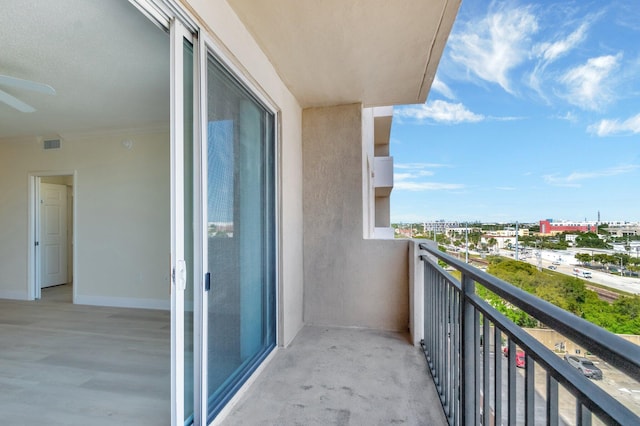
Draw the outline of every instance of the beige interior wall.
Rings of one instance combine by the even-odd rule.
[[[362,235],[363,207],[362,201],[363,191],[362,109],[360,104],[305,109],[303,113],[304,239],[305,322],[320,325],[351,326],[391,330],[407,330],[409,316],[408,297],[408,242],[399,240],[365,240]]]
[[[80,303],[161,308],[169,308],[169,245],[170,237],[169,134],[167,128],[144,132],[66,136],[61,150],[44,151],[37,139],[6,140],[0,141],[0,242],[0,297],[27,298],[28,174],[76,171],[76,242],[76,302]],[[121,143],[126,139],[133,140],[133,147],[127,150]]]
[[[302,160],[301,129],[302,111],[297,101],[282,81],[273,65],[259,47],[251,35],[225,0],[184,0],[196,17],[206,23],[206,28],[212,31],[208,34],[214,42],[214,48],[228,60],[259,92],[278,112],[280,196],[279,214],[280,218],[279,246],[280,250],[279,287],[279,315],[280,339],[279,344],[287,346],[303,326],[303,278]]]

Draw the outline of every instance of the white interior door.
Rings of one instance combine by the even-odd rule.
[[[40,183],[40,228],[39,243],[41,258],[40,288],[43,288],[66,283],[68,278],[67,259],[67,187],[63,185],[46,183]]]

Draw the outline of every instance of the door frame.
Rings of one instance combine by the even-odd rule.
[[[199,209],[196,218],[199,222],[196,226],[195,256],[201,279],[205,273],[204,259],[208,259],[208,227],[206,221],[207,214],[206,195],[208,190],[206,177],[207,163],[206,154],[208,141],[207,137],[208,109],[207,61],[209,53],[268,111],[273,115],[274,184],[274,260],[275,274],[274,278],[275,304],[275,347],[259,364],[237,391],[209,424],[216,425],[230,413],[245,391],[257,378],[279,349],[284,346],[283,335],[282,287],[281,276],[283,258],[281,250],[282,244],[282,216],[281,212],[282,198],[282,181],[281,110],[260,85],[253,81],[228,53],[226,49],[206,30],[199,33],[197,68],[200,94],[193,97],[200,115],[196,146],[194,150],[196,158],[194,172],[199,178],[194,187]],[[203,286],[196,287],[195,301],[197,305],[194,313],[196,325],[194,347],[196,367],[194,368],[196,375],[200,372],[201,376],[197,381],[200,386],[198,390],[200,399],[196,403],[196,412],[199,412],[202,426],[207,424],[208,414],[208,324],[207,317],[209,310],[207,292]]]
[[[27,300],[35,300],[41,298],[40,285],[40,269],[41,257],[39,247],[35,244],[39,237],[40,227],[40,207],[37,201],[40,196],[40,177],[65,176],[72,176],[72,181],[72,238],[71,242],[72,246],[71,255],[73,284],[72,289],[73,294],[71,303],[75,303],[79,281],[77,279],[77,246],[76,242],[77,230],[76,226],[77,222],[77,210],[76,206],[77,192],[77,170],[55,170],[53,171],[34,171],[28,173],[28,192],[27,190],[28,209],[27,258]]]

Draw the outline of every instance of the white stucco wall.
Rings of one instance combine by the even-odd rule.
[[[27,299],[28,203],[28,177],[30,173],[65,171],[76,171],[75,252],[76,273],[74,280],[77,303],[156,308],[169,308],[169,273],[168,268],[170,228],[169,217],[169,134],[166,128],[147,132],[75,135],[67,135],[60,150],[45,152],[37,139],[0,140],[0,263],[0,297]],[[121,143],[125,138],[135,142],[129,151]]]
[[[262,51],[230,6],[223,0],[188,0],[188,4],[192,13],[203,22],[215,47],[272,105],[278,112],[280,191],[280,228],[279,243],[280,247],[279,308],[280,344],[287,346],[303,326],[303,253],[302,234],[303,230],[302,207],[302,160],[301,129],[302,111],[297,101],[282,81],[273,65]]]

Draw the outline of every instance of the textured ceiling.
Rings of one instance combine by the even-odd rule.
[[[147,126],[169,121],[169,37],[125,0],[2,0],[2,11],[0,15],[0,74],[48,84],[57,91],[54,96],[1,85],[0,89],[34,107],[36,112],[22,113],[0,102],[0,138],[22,136],[49,136],[75,132]]]

